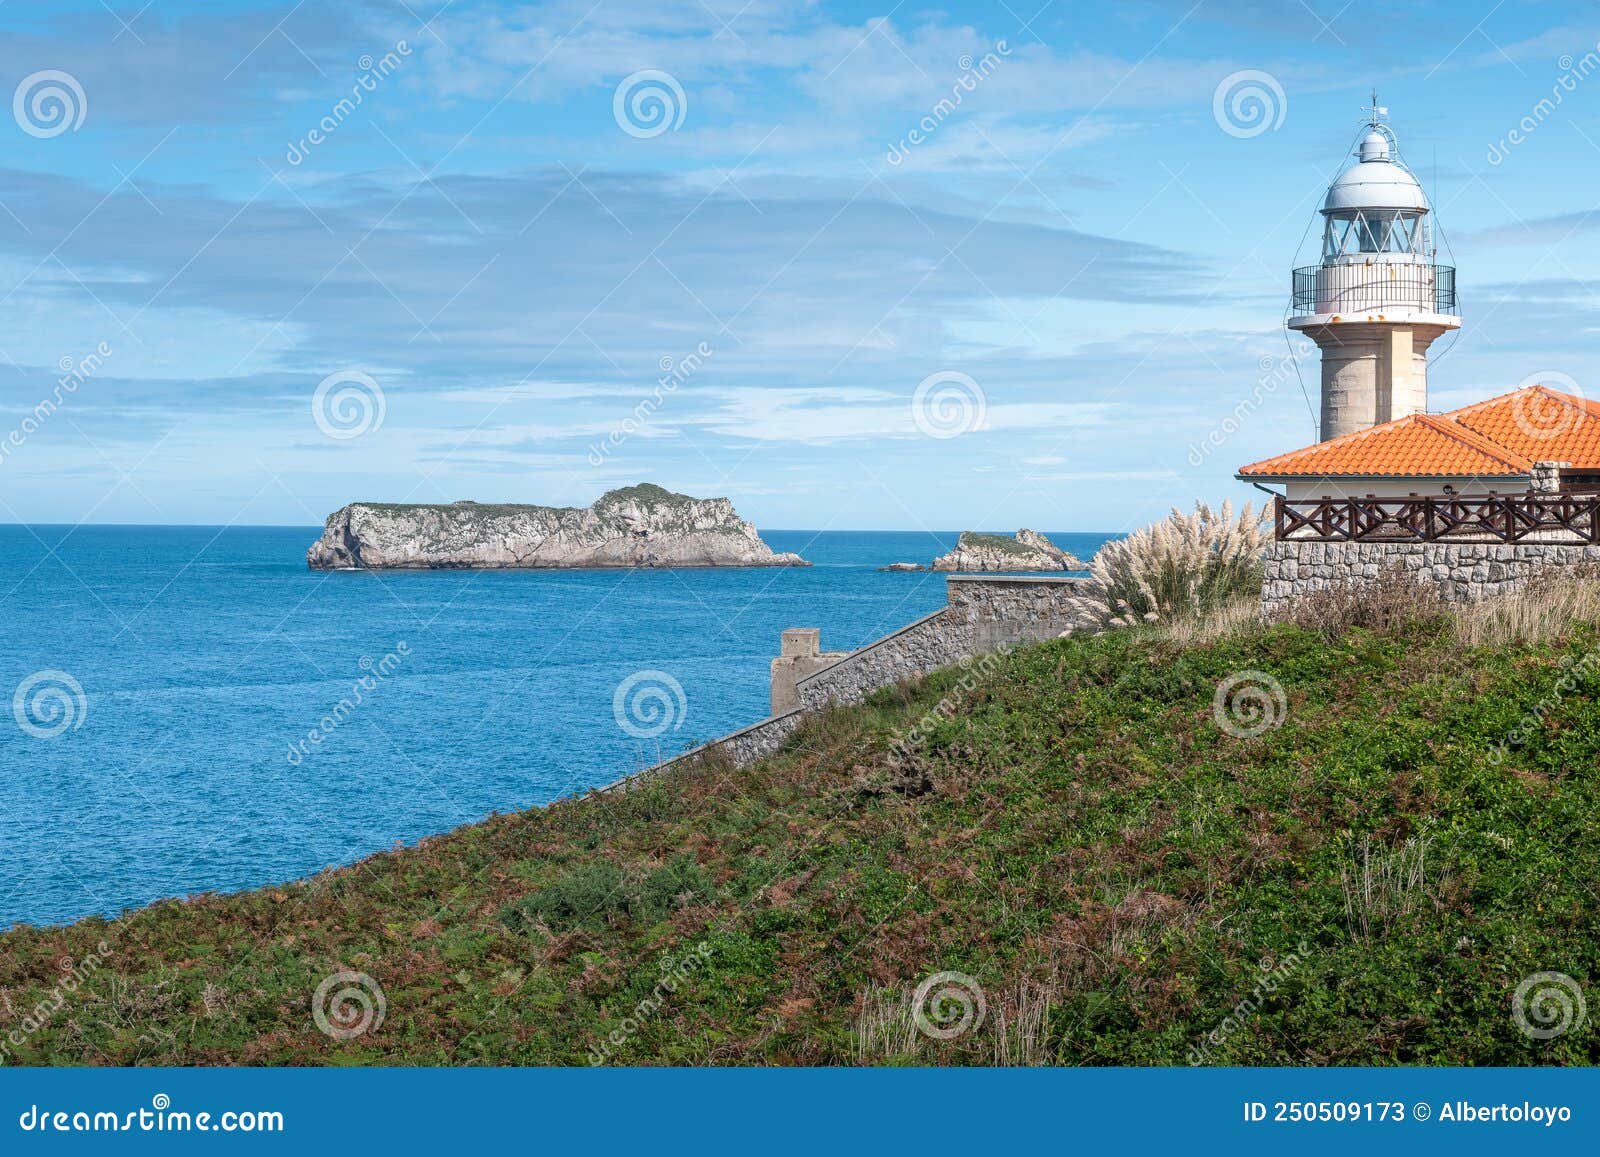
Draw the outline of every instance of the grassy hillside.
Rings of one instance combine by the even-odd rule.
[[[1589,987],[1600,974],[1600,714],[1591,625],[1544,643],[1469,647],[1437,621],[1386,631],[1243,627],[1218,640],[1182,643],[1156,627],[1057,642],[952,671],[813,720],[781,756],[740,772],[710,762],[634,790],[495,819],[281,889],[164,903],[119,920],[0,935],[0,1046],[24,1063],[777,1063],[1348,1064],[1361,1063],[1568,1064],[1600,1061],[1599,1018],[1547,1041],[1529,1038],[1512,1023],[1513,992],[1530,973],[1560,972]],[[344,969],[371,977],[387,1002],[382,1022],[344,1041],[317,1030],[311,1006],[320,981]],[[1282,724],[1250,739],[1226,734],[1212,711],[1218,683],[1246,670],[1269,674],[1285,691]],[[919,983],[939,972],[964,973],[983,993],[983,1015],[948,1041],[915,1030],[908,1006]],[[959,1004],[928,1000],[933,1027],[960,1028]],[[65,956],[82,982],[52,1010]],[[1517,730],[1524,736],[1500,758],[1495,748]]]

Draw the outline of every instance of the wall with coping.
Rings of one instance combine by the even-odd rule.
[[[776,715],[635,774],[594,794],[628,790],[650,778],[716,750],[741,767],[777,752],[810,713],[834,703],[855,703],[873,690],[957,664],[969,658],[1021,643],[1043,641],[1088,621],[1086,614],[1071,607],[1071,600],[1093,590],[1088,579],[1060,576],[962,576],[947,577],[947,606],[839,659],[820,671],[796,682],[799,709]]]
[[[1350,580],[1373,580],[1386,568],[1398,566],[1421,581],[1434,582],[1448,601],[1465,602],[1505,593],[1522,584],[1536,569],[1586,562],[1600,562],[1600,546],[1556,543],[1314,542],[1278,541],[1268,544],[1264,556],[1263,613],[1270,618],[1302,594]]]
[[[788,737],[802,724],[805,714],[802,710],[795,710],[774,716],[740,730],[698,746],[680,755],[642,770],[606,787],[596,789],[590,794],[605,794],[618,791],[626,791],[641,785],[645,780],[698,759],[718,749],[737,767],[742,767],[778,752]]]
[[[1087,624],[1088,616],[1073,607],[1072,600],[1093,589],[1088,579],[1056,575],[1048,576],[952,576],[947,579],[947,606],[860,650],[797,684],[802,709],[816,710],[830,703],[854,703],[875,689],[959,663],[963,659],[1011,646],[1054,638],[1069,628]]]
[[[1019,577],[1015,576],[952,576],[947,581],[948,612],[951,618],[974,628],[974,653],[982,653],[1010,646],[1058,637],[1064,630],[1090,625],[1090,616],[1072,606],[1072,600],[1091,594],[1095,585],[1087,578],[1056,575]]]
[[[863,648],[798,683],[797,688],[802,711],[817,711],[831,703],[856,703],[872,690],[954,664],[974,653],[974,627],[954,618],[946,607],[917,620],[902,629]]]

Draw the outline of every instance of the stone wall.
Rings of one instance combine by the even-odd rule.
[[[779,752],[788,736],[799,727],[805,715],[803,711],[795,710],[770,717],[758,723],[701,745],[673,758],[640,771],[606,787],[597,789],[591,794],[604,794],[616,791],[626,791],[659,774],[688,763],[715,750],[720,750],[738,768]]]
[[[799,709],[779,714],[638,773],[599,791],[624,791],[653,776],[719,748],[737,767],[776,753],[808,714],[834,703],[856,703],[872,690],[928,673],[1007,646],[1053,638],[1071,626],[1082,625],[1085,616],[1069,607],[1069,600],[1091,589],[1087,579],[1053,575],[1020,577],[954,576],[947,578],[947,606],[831,663],[823,669],[793,683]],[[817,629],[799,628],[785,631],[779,660],[821,658]],[[791,678],[794,672],[774,666],[775,702],[779,680]]]
[[[815,711],[830,702],[853,703],[872,690],[958,663],[967,658],[1011,646],[1055,638],[1069,627],[1084,625],[1086,617],[1071,607],[1070,600],[1092,589],[1087,579],[1056,575],[1018,577],[952,576],[947,579],[947,607],[853,653],[819,673],[798,681],[801,708]]]
[[[1372,580],[1386,567],[1398,566],[1418,578],[1434,582],[1448,601],[1471,601],[1512,590],[1538,568],[1600,561],[1600,547],[1571,544],[1318,542],[1279,541],[1268,544],[1264,557],[1263,613],[1270,617],[1299,595],[1347,580]]]
[[[1032,577],[953,576],[946,580],[949,617],[974,629],[973,647],[976,654],[991,651],[1000,647],[1055,638],[1068,628],[1086,625],[1086,616],[1070,607],[1069,600],[1092,592],[1093,584],[1086,578],[1060,576]]]
[[[870,691],[953,664],[974,653],[974,627],[952,617],[947,607],[918,620],[906,627],[851,654],[822,671],[798,682],[797,688],[802,711],[818,711],[829,703],[854,703]]]
[[[781,632],[780,655],[771,661],[769,706],[772,715],[782,715],[801,707],[797,686],[799,681],[816,673],[846,657],[849,652],[822,652],[820,648],[820,628],[789,628]]]

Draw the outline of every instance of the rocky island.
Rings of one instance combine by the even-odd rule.
[[[962,532],[954,550],[934,560],[931,570],[946,572],[995,572],[1076,571],[1086,569],[1086,564],[1071,554],[1058,548],[1044,535],[1028,529],[1020,529],[1014,538],[968,531]]]
[[[607,492],[588,508],[461,502],[446,504],[351,503],[328,517],[322,536],[306,553],[311,569],[479,569],[637,567],[754,567],[811,565],[795,553],[774,553],[750,523],[739,517],[728,498],[696,499],[648,483]]]

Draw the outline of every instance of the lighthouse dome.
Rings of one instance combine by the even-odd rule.
[[[1329,188],[1322,209],[1323,213],[1365,209],[1388,209],[1427,212],[1429,208],[1425,194],[1418,180],[1394,159],[1392,138],[1375,126],[1362,140],[1357,154],[1359,160],[1339,175]]]

